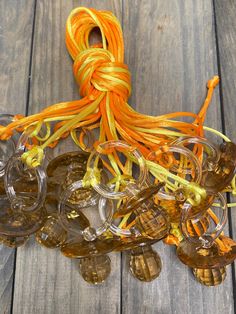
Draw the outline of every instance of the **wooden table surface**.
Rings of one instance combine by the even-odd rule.
[[[217,73],[221,76],[221,83],[215,92],[206,123],[209,126],[222,130],[236,141],[236,106],[236,1],[232,0],[105,0],[84,1],[62,0],[0,0],[0,112],[31,114],[51,104],[78,98],[78,90],[72,74],[72,62],[66,50],[64,36],[66,18],[72,9],[78,6],[86,6],[101,9],[112,10],[121,22],[124,34],[126,62],[132,72],[132,95],[129,103],[141,112],[154,115],[183,110],[197,112],[205,97],[207,80]],[[232,314],[235,310],[234,298],[236,294],[235,277],[235,268],[229,266],[226,281],[221,286],[208,288],[197,283],[188,269],[177,260],[174,249],[159,243],[155,246],[163,259],[163,269],[159,278],[151,283],[140,283],[128,273],[125,254],[111,254],[112,262],[112,273],[106,283],[97,287],[85,283],[79,275],[77,261],[67,259],[55,250],[48,250],[36,245],[32,239],[26,246],[15,250],[0,246],[0,313],[29,314],[117,313],[132,314],[142,313],[215,314]],[[236,238],[236,208],[229,211],[229,221],[225,232]]]

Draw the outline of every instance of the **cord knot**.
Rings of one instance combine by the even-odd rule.
[[[42,147],[38,146],[34,146],[32,149],[22,154],[22,158],[21,156],[23,162],[26,163],[29,168],[34,168],[41,165],[42,161],[44,157],[44,152]]]
[[[131,91],[131,84],[130,73],[127,66],[123,63],[115,61],[115,58],[111,52],[102,48],[89,48],[79,53],[75,60],[73,68],[74,75],[80,88],[80,93],[82,97],[88,96],[94,93],[94,89],[103,92],[113,92],[119,95],[126,101],[130,95]]]
[[[219,76],[214,76],[213,78],[208,81],[207,86],[208,90],[210,88],[215,88],[219,83]]]

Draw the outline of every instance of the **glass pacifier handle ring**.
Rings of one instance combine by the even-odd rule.
[[[204,147],[209,156],[207,157],[211,159],[209,160],[214,160],[216,163],[219,159],[219,151],[217,147],[204,138],[200,137],[193,137],[187,136],[185,137],[181,137],[174,141],[172,144],[182,146],[190,144],[198,144]]]
[[[79,235],[83,235],[85,237],[85,233],[90,231],[94,233],[94,238],[98,237],[104,233],[108,228],[110,225],[112,218],[114,209],[113,202],[112,200],[109,200],[110,205],[109,210],[104,220],[101,225],[95,227],[91,226],[83,230],[80,229],[75,227],[68,221],[66,209],[67,203],[71,196],[75,191],[79,189],[84,188],[83,182],[84,181],[80,180],[69,185],[67,189],[62,192],[58,206],[58,214],[60,222],[62,225],[66,230]],[[78,209],[82,212],[83,208],[86,208],[91,207],[96,205],[98,201],[98,195],[94,195],[96,196],[91,197],[83,207],[77,207],[77,210]]]
[[[28,167],[24,165],[23,166],[21,158],[25,148],[25,145],[27,141],[29,132],[28,134],[27,129],[21,136],[17,145],[15,154],[11,156],[7,164],[4,178],[4,182],[6,193],[13,207],[21,207],[21,209],[28,212],[32,212],[36,210],[42,206],[44,202],[46,196],[47,188],[46,180],[46,176],[45,172],[41,166],[34,168],[36,179],[38,184],[38,188],[37,197],[34,203],[30,206],[24,206],[20,197],[18,197],[16,192],[14,188],[14,181],[11,177],[11,172],[12,168],[16,167],[19,172],[22,171],[23,167]]]
[[[94,164],[97,157],[99,158],[102,154],[98,151],[113,149],[117,149],[117,151],[127,152],[131,153],[133,157],[137,160],[137,163],[139,167],[139,176],[137,182],[141,187],[145,183],[147,171],[146,170],[145,160],[141,154],[138,150],[127,143],[120,141],[108,141],[98,145],[97,150],[91,153],[91,155],[88,161],[87,168],[91,170],[91,179],[93,187],[99,194],[106,198],[115,199],[119,199],[127,196],[128,192],[124,188],[124,191],[120,191],[118,192],[111,190],[111,188],[104,184],[97,181],[95,174]]]
[[[181,219],[181,225],[180,223],[182,233],[186,240],[190,241],[188,242],[198,243],[203,247],[207,248],[211,247],[215,239],[217,239],[221,233],[227,221],[227,205],[226,201],[224,197],[221,193],[217,193],[216,197],[220,202],[220,207],[222,210],[222,214],[220,219],[219,220],[216,224],[215,229],[210,233],[205,233],[198,237],[200,238],[193,237],[189,234],[187,226],[188,214],[189,206],[192,206],[186,202],[183,206],[183,211]],[[197,219],[192,219],[196,221],[199,219],[195,218]],[[212,217],[209,218],[213,219]]]
[[[128,206],[130,211],[127,213],[129,214],[136,211],[139,208],[146,202],[148,201],[149,202],[153,195],[158,193],[161,188],[164,185],[161,183],[157,185],[150,190],[152,191],[147,192],[148,188],[142,190],[137,194],[130,197],[132,198],[128,201],[129,205]],[[139,229],[134,226],[130,227],[121,228],[120,225],[117,226],[114,220],[110,223],[109,229],[114,235],[119,236],[130,237],[134,237],[141,236],[141,233]],[[105,216],[105,212],[107,204],[108,199],[103,197],[101,197],[99,201],[99,213],[102,220],[105,221],[106,217]]]
[[[175,145],[172,145],[168,146],[162,146],[156,151],[151,152],[147,157],[148,162],[156,163],[157,159],[161,157],[161,155],[166,153],[177,154],[186,158],[192,163],[193,167],[192,171],[194,172],[194,183],[199,184],[201,180],[202,176],[202,173],[201,166],[198,160],[194,154],[188,149],[184,147]],[[171,200],[175,200],[176,195],[175,192],[168,191],[166,191],[162,187],[158,193],[159,198],[162,199]],[[171,162],[170,167],[167,168],[168,171],[180,172],[180,170],[174,166]],[[187,175],[188,171],[187,170],[181,169],[181,173],[186,173]]]
[[[33,205],[28,207],[25,207],[21,202],[20,196],[19,198],[14,188],[14,180],[11,179],[11,169],[15,166],[17,166],[17,163],[22,162],[21,159],[21,154],[17,153],[10,157],[10,158],[7,164],[4,178],[4,182],[6,193],[13,207],[22,207],[23,210],[28,212],[32,212],[36,210],[42,206],[45,199],[47,189],[46,182],[46,175],[44,171],[40,166],[35,168],[35,175],[38,183],[38,187],[37,198]]]
[[[195,173],[194,182],[198,184],[201,180],[201,167],[199,162],[195,155],[188,149],[184,147],[176,145],[171,145],[169,146],[165,145],[167,146],[162,146],[156,151],[151,152],[146,158],[150,161],[154,161],[163,154],[168,153],[178,154],[183,156],[187,158],[193,165],[194,175]],[[168,168],[169,171],[180,172],[177,167],[172,163],[174,162],[169,162],[170,164]],[[186,174],[190,171],[184,170],[186,169],[181,169],[181,173],[186,173]]]
[[[111,220],[110,226],[109,224],[109,229],[114,235],[128,237],[134,236],[134,233],[129,229],[123,229],[118,227],[120,226],[116,226]],[[105,212],[107,205],[107,201],[108,203],[109,199],[102,196],[99,200],[99,214],[101,219],[105,224],[106,218]]]

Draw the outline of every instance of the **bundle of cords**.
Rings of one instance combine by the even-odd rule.
[[[30,143],[28,147],[28,151],[23,154],[22,159],[30,167],[36,167],[41,164],[45,149],[56,145],[58,141],[70,135],[76,144],[83,149],[85,147],[83,130],[77,137],[78,131],[82,128],[93,130],[99,128],[99,135],[94,144],[102,143],[111,140],[123,140],[139,150],[145,158],[153,151],[164,145],[167,145],[177,138],[183,136],[204,136],[204,130],[203,125],[207,110],[212,97],[213,91],[220,79],[216,76],[207,83],[208,91],[206,99],[199,113],[183,112],[176,112],[158,116],[151,116],[138,113],[126,103],[131,93],[131,81],[128,67],[124,62],[124,49],[123,36],[120,24],[116,17],[110,12],[81,7],[73,10],[69,16],[66,25],[66,46],[74,62],[73,67],[73,72],[80,89],[81,99],[52,105],[38,113],[27,117],[16,115],[9,125],[0,127],[0,140],[7,140],[12,136],[14,131],[22,132],[30,128]],[[162,175],[162,178],[167,178],[171,174],[161,166],[149,161],[147,165],[154,176]],[[113,152],[112,167],[115,174],[120,174],[120,168],[123,173],[130,167],[125,168],[120,161],[118,155]],[[89,42],[91,31],[98,28],[103,42],[93,45]],[[173,178],[187,186],[191,186],[187,180],[178,176],[172,175]],[[200,187],[192,185],[193,192],[203,193]],[[193,119],[192,123],[183,122],[183,117],[189,117]],[[201,151],[197,153],[200,159]],[[42,132],[46,133],[41,137]]]

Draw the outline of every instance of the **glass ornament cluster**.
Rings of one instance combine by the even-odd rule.
[[[24,245],[30,236],[34,236],[38,244],[50,249],[58,249],[66,258],[78,259],[80,273],[87,282],[98,285],[106,280],[111,270],[111,261],[107,253],[125,251],[129,251],[129,266],[131,274],[141,281],[150,282],[159,276],[162,266],[161,258],[151,245],[159,241],[176,246],[177,256],[181,262],[191,268],[196,279],[205,286],[216,286],[225,280],[227,265],[233,262],[236,257],[236,242],[224,235],[223,230],[227,220],[227,204],[223,193],[228,191],[235,174],[236,162],[236,145],[231,142],[225,142],[218,146],[201,137],[181,137],[171,143],[159,147],[144,158],[137,148],[123,141],[110,141],[94,144],[91,136],[88,133],[88,152],[79,150],[77,146],[71,148],[66,139],[53,149],[47,149],[42,165],[35,168],[30,168],[22,162],[22,155],[27,149],[29,143],[28,130],[21,135],[16,132],[12,138],[5,141],[0,141],[0,199],[1,203],[0,214],[0,239],[2,244],[14,248]],[[0,119],[1,125],[8,124],[12,119],[12,115],[1,115]]]

